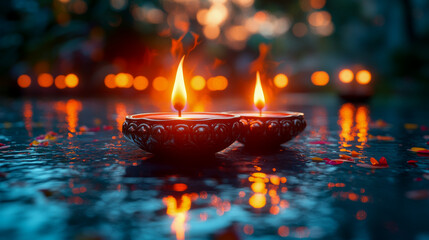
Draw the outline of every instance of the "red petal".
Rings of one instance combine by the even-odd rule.
[[[387,165],[387,161],[385,157],[381,157],[379,161],[379,164],[382,165]]]
[[[415,164],[419,161],[415,160],[410,160],[406,162],[409,164]]]

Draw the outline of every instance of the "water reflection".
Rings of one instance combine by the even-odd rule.
[[[116,103],[115,105],[116,113],[116,117],[117,127],[118,131],[122,132],[122,127],[124,120],[125,122],[125,118],[127,115],[127,110],[124,104],[122,103]]]
[[[340,143],[342,147],[350,147],[352,146],[351,142],[353,142],[357,136],[357,140],[360,144],[359,148],[361,148],[367,143],[368,139],[368,125],[370,121],[369,115],[369,111],[368,107],[364,105],[356,107],[353,103],[346,103],[341,106],[339,112],[339,116],[338,123],[340,127],[339,140],[340,138],[339,144]]]
[[[23,105],[23,111],[25,130],[26,128],[29,137],[32,137],[33,135],[32,130],[33,113],[33,109],[31,101],[25,101]]]

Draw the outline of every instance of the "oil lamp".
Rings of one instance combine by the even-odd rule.
[[[174,156],[192,156],[211,155],[226,148],[234,142],[238,138],[241,128],[239,116],[234,114],[197,112],[187,113],[182,112],[186,105],[187,99],[186,90],[183,73],[183,65],[184,57],[182,57],[177,70],[174,86],[172,93],[171,100],[172,105],[178,113],[143,113],[126,116],[122,129],[124,136],[130,141],[135,143],[142,149],[157,155]]]
[[[265,100],[259,72],[256,73],[256,82],[254,94],[254,105],[260,112],[230,112],[233,114],[237,114],[241,116],[241,121],[243,125],[242,131],[238,140],[239,142],[243,143],[246,147],[254,149],[261,149],[278,148],[283,143],[287,142],[300,133],[305,129],[306,123],[303,113],[293,112],[267,111],[263,111],[265,104]]]

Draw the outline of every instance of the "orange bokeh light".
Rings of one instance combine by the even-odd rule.
[[[274,78],[274,82],[275,86],[279,88],[283,88],[287,86],[288,84],[288,80],[287,75],[279,73],[281,74],[277,74]]]
[[[364,85],[368,84],[371,80],[371,73],[369,71],[365,70],[363,70],[359,71],[356,75],[356,79],[358,83]]]
[[[155,78],[152,83],[154,89],[158,91],[163,91],[167,90],[168,86],[168,81],[165,77],[159,76]]]
[[[344,69],[340,71],[339,76],[340,81],[344,83],[348,83],[352,82],[352,81],[354,77],[354,76],[353,72],[349,69]]]
[[[19,76],[17,81],[18,85],[22,88],[26,88],[30,86],[31,84],[31,79],[28,75],[24,74]]]
[[[197,91],[203,90],[206,85],[206,79],[205,81],[204,77],[200,76],[194,76],[191,80],[190,84],[192,88],[193,89]]]
[[[203,32],[206,37],[206,38],[211,39],[215,39],[219,36],[220,32],[220,28],[218,26],[214,25],[208,25],[203,28]]]
[[[310,6],[315,9],[320,9],[324,7],[326,3],[326,0],[310,0]]]
[[[115,79],[115,83],[117,87],[122,88],[128,88],[132,86],[133,78],[130,74],[124,73],[120,73],[116,75]]]
[[[77,76],[74,74],[68,74],[65,78],[65,82],[66,86],[70,88],[74,88],[79,84],[79,80]]]
[[[228,85],[228,80],[223,76],[218,76],[210,78],[207,81],[207,88],[212,91],[221,91],[226,89]]]
[[[105,86],[109,88],[114,88],[116,87],[115,76],[114,74],[109,74],[105,76],[104,82]]]
[[[39,85],[42,87],[46,88],[51,86],[52,85],[54,80],[53,79],[52,75],[48,73],[43,73],[39,75],[37,80]]]
[[[323,71],[317,71],[312,74],[311,79],[312,83],[317,86],[323,86],[327,85],[329,81],[329,77],[328,73],[327,73]]]
[[[265,206],[266,204],[266,198],[264,194],[260,193],[255,193],[250,197],[249,202],[250,205],[255,208],[261,208]]]
[[[319,12],[314,12],[309,15],[308,17],[308,21],[312,26],[317,27],[327,26],[330,24],[331,20],[331,16],[329,12],[325,11],[317,11]]]
[[[147,78],[143,76],[138,76],[134,78],[133,85],[135,89],[140,91],[144,90],[148,87],[149,83]]]
[[[65,76],[63,75],[58,75],[55,79],[55,86],[59,89],[63,89],[67,87],[66,84],[65,80]]]

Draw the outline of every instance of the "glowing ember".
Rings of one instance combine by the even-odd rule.
[[[260,113],[261,116],[262,114],[262,109],[264,108],[265,104],[265,99],[261,83],[260,76],[259,72],[257,72],[256,83],[254,94],[254,105],[259,109]]]
[[[173,107],[178,111],[179,117],[181,117],[181,113],[184,108],[186,104],[187,98],[186,90],[183,73],[183,66],[184,56],[183,56],[179,64],[176,75],[175,83],[173,89],[171,100]]]

